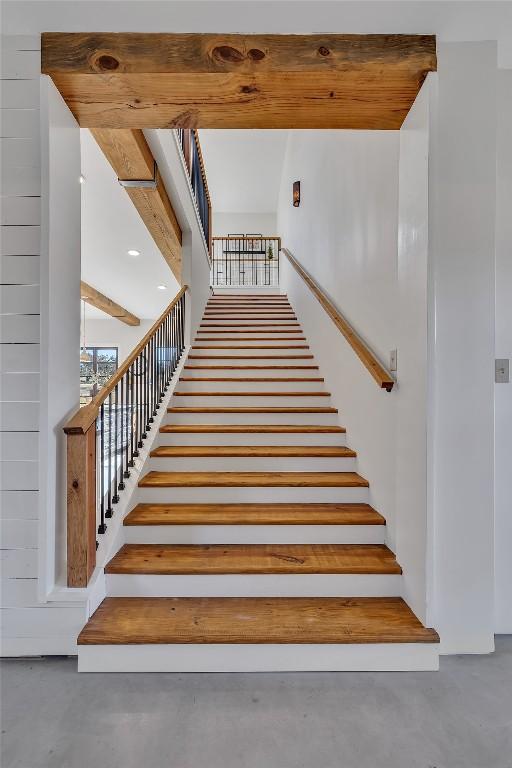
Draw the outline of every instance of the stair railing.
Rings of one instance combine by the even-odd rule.
[[[263,236],[259,234],[233,234],[226,237],[212,237],[212,245],[210,271],[210,285],[214,287],[236,287],[247,286],[262,287],[279,285],[279,254],[281,243],[279,236]]]
[[[107,531],[107,520],[113,516],[115,507],[135,464],[134,460],[143,446],[184,349],[185,341],[185,296],[188,286],[184,286],[156,322],[106,384],[87,405],[79,409],[63,428],[67,438],[67,583],[69,587],[83,587],[87,585],[96,563],[97,536]]]
[[[379,386],[389,392],[393,389],[395,382],[391,374],[380,362],[377,357],[314,280],[287,249],[283,247],[282,251],[288,260],[318,300],[335,325],[340,331],[361,361],[373,377]]]
[[[176,131],[189,177],[200,220],[207,249],[210,255],[212,246],[212,209],[204,162],[197,130],[193,129],[176,129]]]

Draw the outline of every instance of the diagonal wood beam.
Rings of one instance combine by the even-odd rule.
[[[126,191],[139,213],[143,221],[177,280],[181,283],[181,269],[182,255],[181,251],[182,233],[160,174],[156,168],[156,185],[155,189],[134,186],[126,187]],[[151,151],[142,131],[138,129],[119,129],[97,128],[90,131],[120,180],[128,181],[150,181],[154,179],[156,165]]]
[[[91,305],[111,316],[131,326],[136,326],[140,325],[140,319],[93,287],[81,280],[81,299]]]
[[[399,129],[427,73],[436,69],[436,41],[433,35],[278,35],[120,33],[43,33],[42,38],[42,73],[49,74],[82,127],[197,128],[310,128]]]

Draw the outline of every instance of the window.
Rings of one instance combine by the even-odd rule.
[[[87,347],[86,351],[91,358],[89,362],[80,362],[80,406],[86,405],[98,392],[106,383],[117,369],[118,365],[118,348],[114,347]]]

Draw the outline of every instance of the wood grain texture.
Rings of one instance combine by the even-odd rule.
[[[125,188],[127,193],[138,211],[143,221],[177,280],[181,283],[181,249],[182,233],[162,179],[157,170],[157,189],[133,188]],[[125,180],[146,180],[153,179],[155,165],[153,156],[141,130],[130,129],[114,130],[103,128],[92,129],[92,134],[119,178]]]
[[[255,345],[233,345],[235,344],[227,345],[211,344],[207,346],[198,345],[194,344],[190,349],[195,350],[202,349],[200,350],[219,349],[254,349],[252,350],[270,349],[274,350],[279,349],[287,350],[292,349],[309,349],[309,345],[265,345],[261,344]]]
[[[86,588],[96,563],[96,436],[95,427],[93,426],[84,434],[69,435],[67,442],[67,587]]]
[[[333,407],[316,407],[312,406],[298,407],[267,407],[263,406],[231,407],[215,407],[170,407],[166,410],[170,413],[248,413],[260,414],[271,413],[338,413],[337,409]]]
[[[140,503],[123,520],[124,526],[159,525],[385,525],[385,519],[368,504],[348,503],[343,504],[329,503],[289,503],[267,504],[263,503],[233,504],[150,504]]]
[[[271,544],[184,545],[125,544],[105,567],[105,573],[112,574],[255,574],[401,574],[401,569],[393,554],[385,545],[373,544],[358,545],[354,544],[295,544],[291,545]]]
[[[270,365],[242,365],[238,366],[232,365],[184,365],[183,369],[192,371],[193,370],[259,370],[265,369],[276,370],[319,370],[319,366],[309,365]]]
[[[210,458],[239,457],[246,458],[279,457],[287,458],[300,457],[344,458],[357,456],[356,452],[344,446],[230,446],[160,446],[152,450],[150,456],[162,458],[183,457],[206,457]]]
[[[306,340],[304,336],[278,337],[267,336],[251,337],[239,337],[231,338],[207,337],[197,336],[194,340],[194,342],[206,343],[222,341],[225,342],[234,342],[237,346],[240,342],[275,341],[304,341]]]
[[[319,433],[318,434],[346,433],[346,428],[336,425],[291,425],[277,424],[273,425],[259,424],[228,424],[224,425],[216,424],[200,424],[180,425],[168,424],[160,427],[160,432],[165,433],[224,433],[237,434],[241,433],[272,434]]]
[[[342,487],[368,487],[369,482],[355,472],[178,472],[150,471],[139,480],[138,487],[144,488],[189,487]]]
[[[78,637],[78,645],[98,644],[257,643],[341,643],[437,643],[440,639],[434,630],[425,628],[400,597],[384,598],[270,598],[266,597],[238,598],[105,598]]]
[[[175,391],[173,394],[174,397],[210,397],[292,397],[330,397],[332,393],[321,391],[310,391],[304,390],[302,391],[279,391],[275,392],[269,391],[197,391],[187,392]]]
[[[217,377],[181,376],[179,379],[180,382],[218,382],[241,383],[292,383],[302,382],[313,383],[321,383],[325,380],[320,377],[313,378],[303,377]],[[206,366],[196,366],[203,369]],[[193,368],[193,366],[187,366],[188,369]]]
[[[299,355],[291,355],[287,354],[281,355],[253,355],[253,354],[245,356],[235,355],[199,355],[189,354],[187,360],[199,360],[203,361],[212,360],[241,360],[249,358],[252,360],[262,359],[263,360],[274,360],[291,359],[295,360],[302,359],[313,359],[313,354]],[[260,367],[269,367],[265,365]]]
[[[130,326],[136,326],[140,325],[140,319],[126,309],[109,298],[85,282],[81,280],[81,299],[92,306],[97,308],[114,318]]]
[[[42,37],[42,72],[51,76],[64,98],[82,126],[157,128],[304,128],[399,129],[427,73],[436,69],[435,37],[422,35],[285,35],[94,33],[45,33]]]
[[[282,251],[310,289],[331,319],[350,345],[363,364],[371,374],[379,386],[390,393],[395,383],[393,378],[365,343],[313,279],[285,247]]]

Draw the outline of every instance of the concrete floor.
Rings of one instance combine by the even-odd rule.
[[[254,768],[512,768],[512,637],[497,639],[497,652],[490,656],[443,657],[439,673],[169,674],[77,674],[75,659],[5,660],[2,664],[2,768]]]

